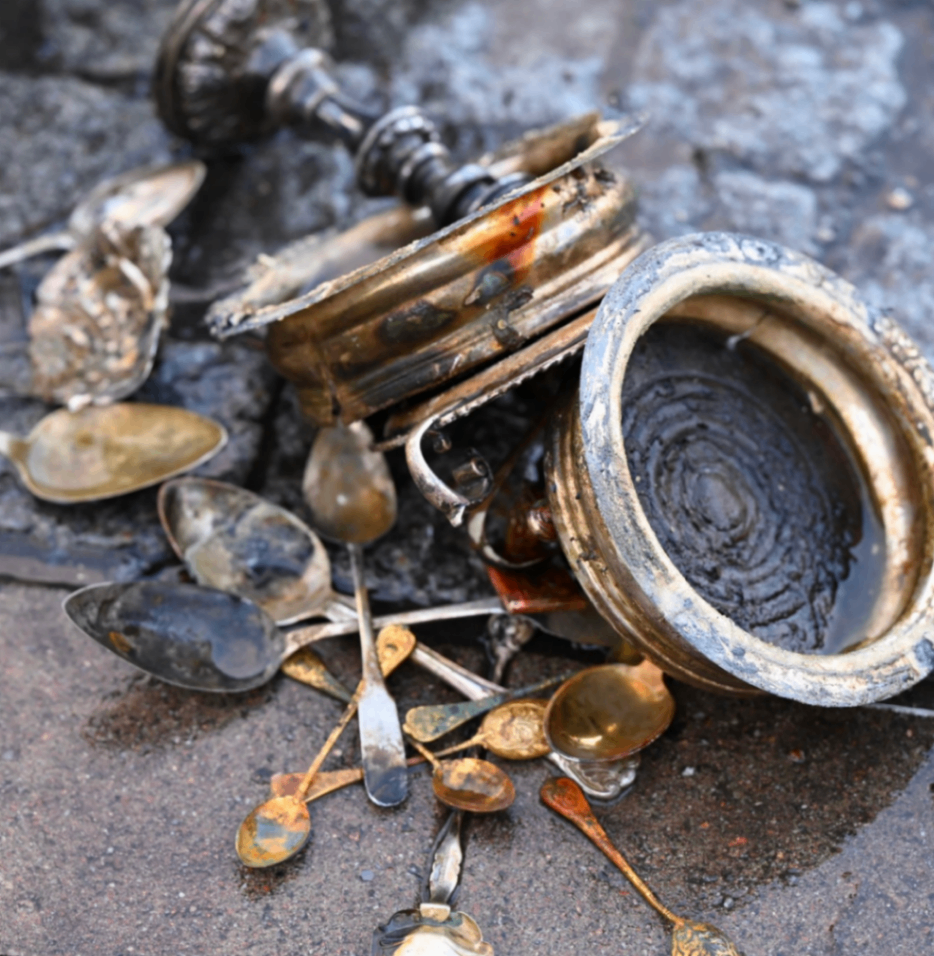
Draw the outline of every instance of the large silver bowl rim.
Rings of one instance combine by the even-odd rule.
[[[718,611],[693,589],[661,546],[644,513],[625,458],[622,428],[622,386],[627,364],[636,341],[648,327],[689,296],[711,294],[753,296],[793,308],[797,314],[817,314],[825,332],[832,331],[853,355],[854,343],[876,363],[868,372],[883,398],[897,406],[892,418],[900,423],[913,455],[916,474],[925,494],[920,508],[929,528],[924,536],[929,544],[934,473],[934,374],[911,340],[889,316],[868,304],[851,284],[809,258],[763,239],[728,233],[703,233],[672,239],[648,250],[628,267],[603,300],[585,346],[580,391],[580,415],[587,472],[618,561],[627,568],[644,595],[684,639],[709,660],[749,684],[778,695],[822,706],[853,706],[892,696],[922,679],[934,669],[934,577],[928,548],[909,605],[893,625],[872,643],[846,653],[822,656],[792,652],[759,640]]]

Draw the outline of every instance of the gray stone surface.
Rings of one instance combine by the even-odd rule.
[[[931,248],[934,232],[934,12],[924,0],[747,0],[488,0],[342,0],[333,7],[342,79],[375,103],[424,102],[445,120],[445,133],[465,159],[524,130],[592,108],[648,110],[650,125],[613,157],[640,185],[644,223],[660,238],[704,228],[741,229],[793,245],[839,269],[902,320],[933,359]],[[395,813],[376,811],[351,789],[316,806],[312,845],[295,863],[262,874],[242,870],[232,850],[232,832],[273,771],[301,768],[338,714],[337,705],[281,678],[254,694],[227,698],[185,693],[144,680],[71,629],[58,609],[64,590],[3,582],[0,602],[0,952],[18,956],[214,953],[365,955],[373,926],[414,901],[415,878],[440,817],[422,773],[405,808]],[[930,722],[865,711],[829,714],[778,701],[729,702],[678,687],[679,719],[646,757],[636,788],[619,806],[599,811],[608,829],[673,909],[721,924],[750,956],[823,956],[856,952],[917,956],[933,946],[934,728]],[[268,370],[257,343],[208,344],[198,324],[204,306],[253,256],[311,231],[352,221],[372,207],[352,189],[352,165],[341,151],[286,134],[212,161],[206,187],[173,228],[176,308],[172,331],[144,396],[215,414],[232,430],[232,446],[207,468],[302,510],[298,482],[312,432],[297,420],[293,396]],[[146,98],[148,64],[175,0],[4,0],[0,16],[0,245],[63,223],[77,198],[103,176],[186,151],[161,130]],[[520,798],[508,815],[472,824],[462,899],[502,956],[560,953],[667,953],[665,931],[598,853],[536,800],[547,768],[535,763],[514,768]],[[0,573],[46,581],[157,574],[171,559],[155,520],[153,492],[105,505],[70,510],[35,503],[4,464],[0,473]],[[475,595],[486,588],[482,572],[463,542],[417,496],[395,457],[403,511],[398,529],[373,551],[371,575],[379,597],[431,602]],[[0,277],[0,403],[5,429],[26,431],[45,407],[12,395],[25,314],[42,262]],[[427,639],[478,666],[477,624],[426,631]],[[402,705],[453,696],[408,667],[393,680]],[[565,667],[540,641],[514,667],[513,684]],[[322,651],[348,683],[359,667],[351,642],[333,642]],[[352,763],[356,748],[350,735],[331,765]],[[346,585],[346,563],[336,550],[335,580]],[[934,704],[929,685],[913,699]]]

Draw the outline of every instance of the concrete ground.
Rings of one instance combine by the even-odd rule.
[[[98,506],[68,509],[36,503],[2,463],[0,480],[0,954],[15,956],[237,953],[366,956],[375,924],[412,904],[440,814],[422,770],[403,809],[379,812],[353,787],[314,805],[312,842],[294,862],[264,873],[242,869],[232,848],[236,825],[264,795],[271,773],[306,766],[340,706],[282,677],[253,694],[215,697],[176,690],[142,677],[71,628],[59,607],[69,587],[90,580],[138,578],[171,571],[172,559],[155,517],[154,491]],[[835,267],[894,313],[934,360],[934,123],[934,12],[928,2],[729,0],[472,2],[468,0],[340,0],[332,6],[342,79],[374,102],[422,102],[442,118],[459,156],[473,156],[524,130],[592,109],[647,111],[652,123],[613,159],[640,184],[643,221],[657,238],[710,228],[735,229],[779,240]],[[934,947],[934,722],[874,710],[826,711],[772,699],[736,702],[675,685],[679,716],[664,737],[646,752],[637,784],[623,802],[597,811],[608,831],[672,910],[721,925],[749,956],[827,956],[856,953],[916,956]],[[203,193],[174,227],[173,327],[144,395],[216,415],[231,431],[231,445],[207,470],[302,511],[298,479],[312,433],[298,421],[294,397],[249,343],[212,343],[198,324],[205,306],[255,255],[315,230],[351,222],[371,207],[353,190],[352,165],[339,149],[283,135],[212,162]],[[0,16],[0,247],[62,224],[76,199],[104,175],[186,152],[155,121],[147,98],[148,72],[173,0],[4,0]],[[570,953],[663,954],[669,950],[664,928],[597,851],[537,801],[546,764],[510,766],[519,797],[508,813],[471,822],[460,901],[501,956]],[[458,535],[423,503],[395,458],[402,503],[399,526],[369,556],[376,599],[426,604],[488,593],[483,572]],[[16,394],[30,297],[48,259],[0,275],[0,406],[6,431],[26,432],[48,409]],[[537,639],[512,667],[513,686],[564,669],[570,648]],[[424,630],[425,639],[471,666],[482,666],[477,624]],[[402,706],[455,696],[407,665],[391,684]],[[352,641],[332,641],[321,652],[348,684],[359,666]],[[328,766],[356,761],[351,734]],[[931,681],[913,691],[910,701],[934,707]],[[348,567],[335,551],[335,581],[346,588]]]

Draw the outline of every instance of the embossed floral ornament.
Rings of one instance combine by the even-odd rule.
[[[150,225],[128,227],[105,220],[83,244],[60,260],[44,279],[37,292],[38,304],[29,321],[29,355],[33,373],[32,390],[46,401],[65,404],[73,411],[89,404],[109,404],[132,393],[141,385],[151,370],[168,306],[168,270],[171,260],[171,241],[163,228]]]
[[[385,925],[378,927],[373,937],[372,956],[479,956],[495,956],[491,944],[483,941],[482,932],[476,922],[465,913],[451,910],[446,904],[421,904],[420,910],[398,911]]]

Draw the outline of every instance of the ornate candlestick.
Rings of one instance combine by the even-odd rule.
[[[201,145],[218,146],[261,136],[285,125],[306,136],[328,131],[355,155],[358,185],[367,196],[398,196],[414,206],[429,206],[438,225],[454,223],[531,179],[523,172],[499,176],[479,164],[458,165],[453,161],[432,120],[419,107],[401,107],[378,116],[348,96],[335,79],[331,58],[313,43],[328,41],[327,13],[318,0],[186,0],[179,7],[159,51],[154,89],[161,118],[174,133]]]

